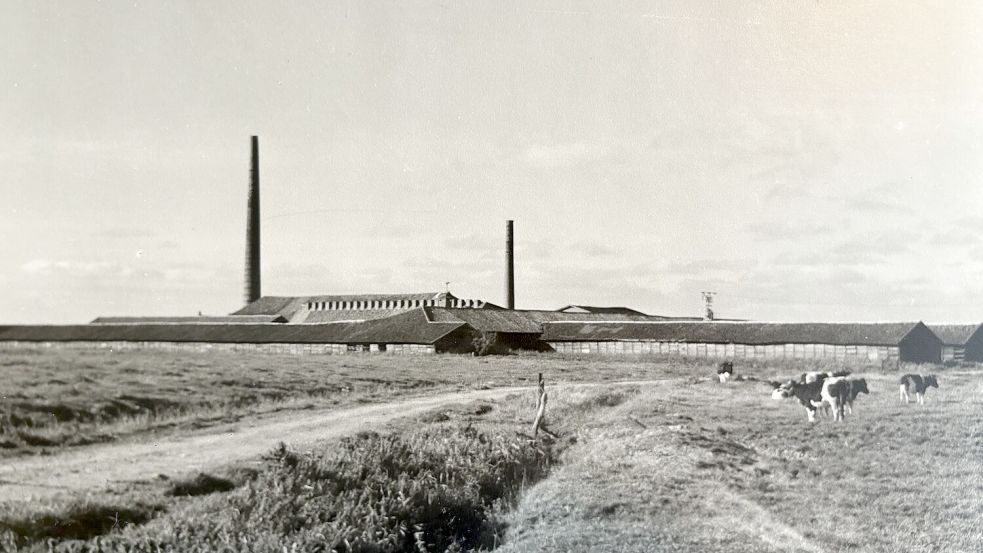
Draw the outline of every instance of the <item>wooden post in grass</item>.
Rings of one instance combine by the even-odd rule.
[[[537,437],[538,433],[541,428],[546,432],[544,421],[547,398],[547,394],[545,390],[545,383],[543,379],[542,373],[539,373],[538,382],[538,388],[537,411],[533,427],[533,438]]]

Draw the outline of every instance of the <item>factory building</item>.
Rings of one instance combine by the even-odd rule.
[[[258,137],[251,138],[244,290],[245,306],[228,315],[188,317],[100,317],[85,325],[40,325],[0,326],[0,348],[43,345],[50,347],[96,347],[116,349],[149,349],[254,351],[301,354],[342,354],[368,352],[398,354],[470,353],[494,344],[494,351],[531,350],[586,354],[648,354],[722,358],[825,359],[870,362],[940,362],[944,355],[969,360],[983,360],[983,333],[978,326],[939,325],[941,339],[922,323],[860,324],[753,323],[741,321],[696,322],[690,317],[677,318],[649,315],[627,307],[605,307],[577,304],[551,311],[515,309],[514,223],[507,220],[505,251],[505,308],[482,300],[458,298],[449,292],[292,296],[262,296],[260,272],[260,206]]]
[[[285,318],[288,323],[309,323],[348,322],[372,320],[384,318],[423,307],[434,307],[491,310],[502,310],[501,307],[482,300],[458,298],[449,292],[436,292],[432,293],[335,295],[287,297],[262,297],[232,314],[233,317],[254,316],[273,316]]]
[[[940,363],[942,355],[942,340],[922,323],[775,323],[729,322],[556,322],[545,323],[541,339],[557,352],[585,354],[652,354],[729,359],[823,359],[875,363],[907,362],[916,363]]]

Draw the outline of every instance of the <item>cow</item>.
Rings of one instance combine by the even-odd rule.
[[[848,412],[852,414],[852,405],[860,393],[869,394],[870,393],[865,378],[860,378],[858,379],[846,379],[849,386],[849,392],[846,398],[846,407]]]
[[[799,378],[800,383],[807,383],[820,381],[826,378],[835,377],[844,377],[849,375],[851,371],[843,370],[835,371],[830,372],[824,371],[811,371],[801,374]]]
[[[802,406],[806,408],[809,422],[815,422],[815,415],[818,407],[822,402],[823,380],[805,383],[791,380],[783,384],[778,382],[772,382],[773,389],[772,398],[778,400],[795,397]]]
[[[729,361],[724,361],[719,364],[717,371],[717,373],[720,383],[726,383],[733,375],[733,363]]]
[[[820,395],[821,398],[819,402],[812,401],[812,404],[817,408],[827,405],[832,409],[833,421],[844,421],[844,409],[849,397],[851,386],[845,377],[830,377],[823,380]]]
[[[900,402],[905,403],[910,403],[909,393],[914,392],[916,395],[917,404],[924,405],[924,395],[929,387],[939,388],[939,384],[935,375],[904,374],[900,379]]]

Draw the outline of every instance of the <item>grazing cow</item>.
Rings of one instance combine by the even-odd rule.
[[[846,398],[846,405],[848,412],[852,414],[852,405],[860,393],[869,394],[870,393],[865,378],[861,378],[859,379],[846,379],[849,386],[849,392]]]
[[[844,421],[844,408],[847,402],[850,391],[850,385],[845,377],[830,377],[823,380],[820,394],[821,400],[818,402],[813,401],[812,403],[817,409],[826,405],[831,407],[834,421]]]
[[[772,398],[777,400],[795,397],[801,405],[806,408],[809,422],[815,422],[815,415],[817,410],[817,406],[822,403],[823,381],[805,383],[797,382],[791,380],[783,384],[776,382],[771,383],[773,387]]]
[[[717,371],[718,378],[721,383],[726,383],[733,375],[733,363],[729,361],[724,361],[719,364]]]
[[[924,405],[924,395],[929,387],[939,388],[939,384],[935,375],[928,375],[924,376],[916,374],[905,374],[900,379],[900,401],[907,404],[910,400],[909,393],[914,392],[916,395],[917,404]]]

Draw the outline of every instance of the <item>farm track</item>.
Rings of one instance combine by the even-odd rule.
[[[170,436],[144,441],[84,446],[51,455],[0,461],[0,502],[32,501],[67,496],[78,496],[110,489],[119,485],[153,481],[161,475],[173,477],[217,468],[234,463],[255,459],[272,450],[277,443],[284,442],[292,448],[303,450],[320,443],[378,427],[397,418],[415,416],[433,409],[456,403],[500,398],[511,394],[532,391],[534,387],[510,387],[464,392],[457,392],[418,397],[407,400],[340,409],[281,413],[244,419],[232,424],[218,426],[184,436]],[[554,389],[565,389],[624,384],[648,384],[660,381],[626,381],[561,385]]]

